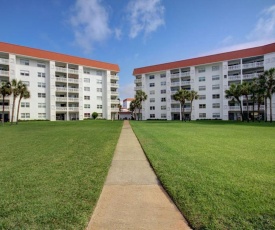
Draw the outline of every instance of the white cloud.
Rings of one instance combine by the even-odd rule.
[[[91,51],[95,42],[100,42],[107,38],[111,33],[111,31],[108,25],[108,14],[104,7],[101,4],[101,0],[77,0],[73,8],[73,13],[70,19],[71,24],[73,27],[75,38],[76,43],[81,47],[87,52]]]
[[[116,28],[115,27],[114,32],[116,39],[121,40],[122,32],[122,30],[118,28]]]
[[[164,25],[164,7],[161,3],[161,0],[131,0],[129,4],[128,3],[128,8],[130,23],[130,35],[129,33],[130,38],[135,38],[139,34],[143,32],[144,32],[145,36],[157,30],[157,28],[163,25]]]
[[[261,15],[256,24],[254,28],[249,34],[247,37],[250,40],[266,40],[270,39],[275,38],[275,5],[273,5],[269,7],[262,11]]]

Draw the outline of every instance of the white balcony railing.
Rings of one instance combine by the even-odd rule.
[[[67,82],[67,78],[63,77],[56,77],[56,81],[61,82]]]
[[[78,70],[74,69],[68,69],[68,73],[74,74],[78,74],[80,72]]]
[[[171,90],[171,95],[173,95],[179,91],[177,90]]]
[[[111,112],[119,112],[119,108],[111,108]]]
[[[68,97],[68,101],[71,102],[78,102],[79,100],[79,98],[72,97]]]
[[[227,108],[231,111],[240,111],[240,106],[230,106]]]
[[[5,111],[9,111],[10,107],[8,106],[4,106],[4,112]],[[0,111],[2,111],[3,107],[1,104],[0,107]]]
[[[111,100],[111,102],[110,100],[111,104],[119,104],[119,100]]]
[[[171,82],[171,86],[179,86],[180,84],[180,82]]]
[[[120,92],[114,91],[110,91],[111,95],[118,95],[119,93]]]
[[[240,111],[240,106],[230,106],[227,108],[231,111]],[[249,111],[252,111],[253,110],[253,106],[251,105],[249,106],[248,107]],[[242,109],[243,111],[247,111],[247,106],[243,106]],[[260,105],[260,110],[264,110],[264,105]],[[255,112],[258,108],[258,105],[255,105],[254,108]]]
[[[111,87],[118,88],[119,86],[119,84],[115,83],[111,83]]]
[[[56,91],[62,92],[66,92],[67,90],[67,88],[65,87],[56,87]]]
[[[0,70],[0,75],[5,76],[9,76],[9,71],[4,70]]]
[[[9,64],[9,59],[0,58],[0,64]]]
[[[179,103],[179,101],[173,100],[172,98],[171,103]]]
[[[67,101],[67,97],[56,97],[56,101]]]
[[[241,65],[239,64],[235,65],[228,66],[228,70],[239,70],[241,67]]]
[[[138,87],[134,87],[135,92],[137,90],[142,90],[142,86],[136,86]]]
[[[252,79],[257,78],[263,73],[253,73],[251,74],[245,74],[243,75],[243,79]]]
[[[182,111],[181,108],[171,108],[171,112],[181,112]],[[191,108],[187,108],[189,107],[185,108],[184,107],[184,112],[190,112],[191,110]]]
[[[71,92],[79,92],[79,88],[68,88],[68,91]]]
[[[67,111],[67,107],[64,107],[56,106],[56,111]]]
[[[183,72],[182,74],[181,72],[181,77],[183,77],[190,76],[190,72]]]
[[[179,73],[174,73],[176,74],[171,74],[171,78],[173,79],[174,78],[179,78]]]
[[[243,69],[252,68],[263,67],[264,66],[264,62],[262,60],[261,62],[257,62],[247,63],[242,65]]]
[[[55,69],[56,71],[60,72],[67,73],[67,68],[60,67],[56,66]]]
[[[79,107],[68,107],[68,110],[71,111],[79,111]]]
[[[68,77],[68,82],[73,83],[79,83],[79,79],[69,78]]]
[[[229,81],[231,81],[234,80],[232,81],[237,80],[241,80],[241,75],[229,75],[228,78]]]
[[[119,80],[119,77],[116,75],[110,75],[110,78],[115,80]]]
[[[142,79],[138,79],[134,80],[134,83],[141,83],[142,81]]]
[[[190,81],[182,81],[181,84],[183,86],[190,85],[191,84]]]

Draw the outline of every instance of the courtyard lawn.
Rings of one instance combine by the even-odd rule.
[[[105,121],[45,122],[22,122],[17,125],[0,127],[1,138],[0,157],[0,229],[85,229],[88,223],[103,186],[112,158],[122,126],[122,121]]]
[[[193,229],[275,229],[275,124],[263,123],[251,123],[215,121],[194,121],[190,122],[166,121],[130,121],[132,126],[146,154],[163,185],[190,224]]]

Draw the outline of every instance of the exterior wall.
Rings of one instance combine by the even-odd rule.
[[[118,106],[110,99],[117,100],[119,86],[117,83],[119,79],[116,72],[111,71],[104,69],[98,69],[92,66],[85,66],[51,60],[37,59],[39,58],[0,52],[0,68],[8,69],[7,73],[2,71],[0,73],[0,81],[10,81],[13,79],[20,80],[28,84],[28,89],[31,95],[31,99],[22,99],[21,104],[29,103],[28,107],[20,107],[19,120],[49,120],[54,121],[61,118],[65,120],[80,120],[91,117],[93,112],[98,112],[104,119],[117,119]],[[8,97],[4,104],[8,104],[6,112],[11,119],[12,97]],[[18,101],[17,98],[14,119],[15,121]],[[22,60],[27,60],[28,64],[22,64]],[[43,63],[44,67],[38,66],[38,63]],[[89,88],[89,92],[85,90]],[[113,87],[111,84],[115,84]]]
[[[147,101],[143,102],[142,117],[143,120],[150,119],[166,119],[168,120],[181,119],[181,108],[179,102],[173,101],[173,94],[180,88],[197,91],[201,98],[193,101],[191,119],[223,119],[221,120],[237,119],[241,116],[237,104],[225,98],[225,91],[232,83],[239,84],[244,81],[251,81],[265,70],[275,67],[275,52],[267,54],[230,60],[224,60],[217,62],[207,64],[171,69],[155,72],[151,72],[135,75],[135,91],[142,90],[148,95]],[[186,116],[190,116],[191,104],[187,100],[185,110]],[[275,96],[273,96],[273,117],[275,117]],[[245,98],[241,98],[245,113],[246,103]],[[252,112],[250,107],[252,107],[250,100],[249,102],[250,117]],[[260,111],[263,112],[263,104]],[[269,116],[269,108],[268,110],[268,118]]]

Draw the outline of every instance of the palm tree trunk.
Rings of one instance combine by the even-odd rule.
[[[20,105],[22,97],[19,98],[19,99],[17,111],[16,126],[18,124],[18,120],[19,114]]]
[[[267,97],[264,97],[265,108],[264,117],[265,122],[267,122]]]
[[[252,106],[253,113],[252,120],[254,123],[255,119],[254,120],[255,113],[255,97],[253,94],[253,108]]]
[[[244,121],[244,117],[242,107],[241,101],[239,100],[237,100],[240,106],[241,115],[242,119],[242,121]]]
[[[249,112],[248,99],[248,95],[246,95],[246,99],[247,113],[247,122],[249,122]]]
[[[5,108],[4,104],[4,100],[5,98],[3,95],[3,99],[2,110],[2,125],[4,125],[4,113],[5,109],[3,108]]]
[[[141,108],[139,108],[138,121],[140,120],[140,114]]]
[[[258,120],[260,123],[260,117],[261,119],[260,114],[260,106],[261,104],[259,100],[258,103]]]
[[[272,124],[272,93],[270,96],[270,121]]]
[[[14,124],[13,123],[14,111],[15,103],[15,99],[16,99],[14,96],[13,101],[12,111],[11,124],[10,125]]]

